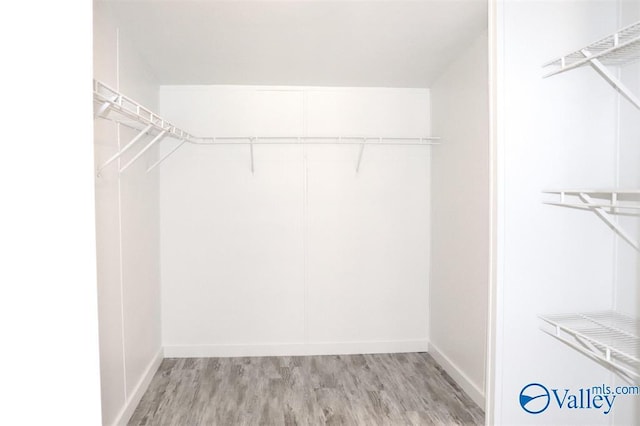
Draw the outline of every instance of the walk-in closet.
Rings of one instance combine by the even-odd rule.
[[[96,2],[94,13],[97,237],[101,343],[103,422],[137,424],[274,424],[483,423],[489,256],[489,152],[487,4],[481,2]]]
[[[0,283],[9,296],[0,298],[4,390],[11,394],[0,412],[0,424],[144,425],[640,425],[640,0],[424,0],[340,1],[96,0],[82,4],[61,0],[33,8],[17,3],[3,15],[4,97],[9,114],[0,177],[3,187]]]
[[[637,123],[638,47],[637,4],[629,2],[507,2],[501,5],[503,44],[489,48],[489,5],[484,2],[212,2],[97,2],[94,11],[97,234],[103,421],[136,424],[463,424],[535,422],[544,415],[550,422],[588,424],[596,413],[623,425],[638,417],[633,398],[601,399],[610,406],[600,411],[553,401],[553,389],[568,389],[564,399],[593,385],[634,383],[637,378],[637,216]],[[506,142],[490,155],[491,102],[504,101],[494,116],[505,121],[493,131]],[[487,402],[487,370],[495,381],[493,400]],[[490,65],[503,86],[490,91]],[[490,294],[491,274],[501,274],[495,288]]]

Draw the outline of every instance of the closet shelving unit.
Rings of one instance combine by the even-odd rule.
[[[543,331],[602,364],[613,368],[624,376],[633,381],[640,381],[640,321],[619,313],[611,311],[547,315],[540,318],[554,328],[551,330],[542,329]]]
[[[610,368],[632,382],[640,383],[640,321],[623,314],[612,311],[577,313],[544,315],[539,317],[546,323],[543,331],[599,363]],[[587,65],[592,68],[638,109],[640,109],[640,99],[621,82],[607,66],[622,66],[640,60],[640,21],[583,48],[551,61],[542,67],[551,70],[545,78]],[[545,201],[545,204],[585,210],[593,212],[623,239],[640,253],[640,242],[625,231],[614,217],[618,215],[640,216],[640,189],[560,189],[542,191],[556,198],[552,201]]]
[[[253,135],[227,136],[211,136],[205,137],[195,136],[179,128],[144,106],[98,80],[94,80],[93,90],[94,108],[94,117],[110,120],[138,131],[136,136],[100,166],[97,171],[98,176],[107,167],[127,152],[146,135],[150,135],[154,138],[146,145],[124,165],[119,168],[121,174],[151,148],[163,139],[169,137],[180,142],[148,168],[147,172],[152,170],[164,161],[185,143],[205,145],[249,145],[251,172],[254,173],[254,162],[253,149],[254,145],[356,145],[360,148],[355,172],[359,172],[365,145],[408,145],[423,146],[438,145],[440,138],[431,136],[406,137],[402,136],[323,135],[316,136],[300,135],[286,135],[282,136],[272,135],[261,136]]]
[[[622,29],[617,32],[576,51],[567,54],[547,63],[543,67],[551,70],[545,78],[587,65],[591,67],[635,106],[640,110],[640,99],[620,81],[616,75],[607,68],[607,66],[622,66],[640,59],[640,21]]]
[[[544,193],[551,194],[560,198],[556,201],[545,201],[544,204],[585,210],[593,212],[623,239],[635,249],[640,251],[640,242],[625,231],[615,219],[614,215],[640,216],[640,190],[635,189],[627,190],[603,189],[562,189],[558,190],[553,190],[543,191]]]

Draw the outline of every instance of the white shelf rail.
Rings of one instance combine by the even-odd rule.
[[[627,233],[613,217],[615,215],[621,215],[640,216],[640,190],[599,190],[561,189],[543,191],[543,193],[551,194],[559,198],[557,201],[544,201],[544,204],[587,210],[593,212],[625,241],[632,246],[635,250],[640,251],[640,242]]]
[[[186,143],[201,145],[248,145],[251,164],[251,172],[254,173],[254,158],[253,154],[255,145],[356,145],[360,148],[355,172],[359,172],[365,146],[370,145],[427,146],[439,144],[440,137],[420,136],[412,137],[341,135],[343,136],[327,135],[310,136],[304,135],[293,135],[277,136],[273,135],[259,136],[252,135],[240,136],[229,136],[203,137],[195,136],[181,129],[130,98],[111,88],[98,80],[94,80],[94,117],[108,119],[138,131],[136,136],[98,168],[98,177],[105,168],[118,159],[129,150],[146,135],[152,135],[153,139],[119,170],[121,174],[143,155],[147,151],[166,137],[177,139],[179,143],[148,168],[147,172],[153,170]]]
[[[623,314],[613,311],[599,311],[601,312],[557,314],[539,316],[548,325],[541,330],[603,365],[612,369],[633,382],[640,382],[640,321]]]
[[[548,77],[587,65],[590,66],[637,108],[640,109],[640,99],[609,70],[606,66],[619,66],[640,60],[640,22],[637,22],[583,48],[560,57],[542,66],[552,70],[543,77]]]

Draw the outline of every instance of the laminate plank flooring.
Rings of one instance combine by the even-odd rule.
[[[264,425],[306,426],[325,425],[484,425],[484,413],[458,386],[426,352],[401,354],[349,355],[292,357],[201,358],[169,359],[164,360],[129,422],[130,426]]]

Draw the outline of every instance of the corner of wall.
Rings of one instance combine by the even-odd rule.
[[[127,398],[123,407],[117,416],[113,424],[119,426],[126,426],[133,414],[136,408],[150,384],[154,376],[161,364],[164,357],[164,351],[162,347],[156,354],[153,358],[152,358],[140,379],[137,383],[132,393]]]
[[[430,287],[430,350],[434,357],[473,399],[484,409],[487,342],[487,313],[489,297],[490,257],[490,171],[488,53],[488,34],[486,30],[479,33],[464,52],[447,67],[431,89],[433,106],[433,129],[444,142],[434,150],[432,165],[432,251]]]
[[[458,366],[434,345],[430,342],[428,352],[434,359],[445,371],[477,405],[484,410],[486,400],[484,390],[477,386],[465,373],[462,369]]]
[[[158,202],[159,192],[158,174],[146,174],[145,160],[157,154],[151,149],[123,173],[119,173],[120,159],[109,165],[96,183],[96,228],[98,252],[98,288],[100,335],[102,414],[103,423],[110,424],[116,419],[122,419],[134,409],[162,359],[160,299],[159,216]],[[123,92],[144,105],[154,108],[157,103],[159,89],[152,72],[144,62],[130,40],[120,34],[118,21],[111,2],[95,2],[94,17],[94,77]],[[97,118],[95,125],[96,164],[101,164],[125,145],[135,134],[128,128]],[[122,158],[128,161],[134,155],[127,152]],[[133,146],[133,152],[143,146]]]

